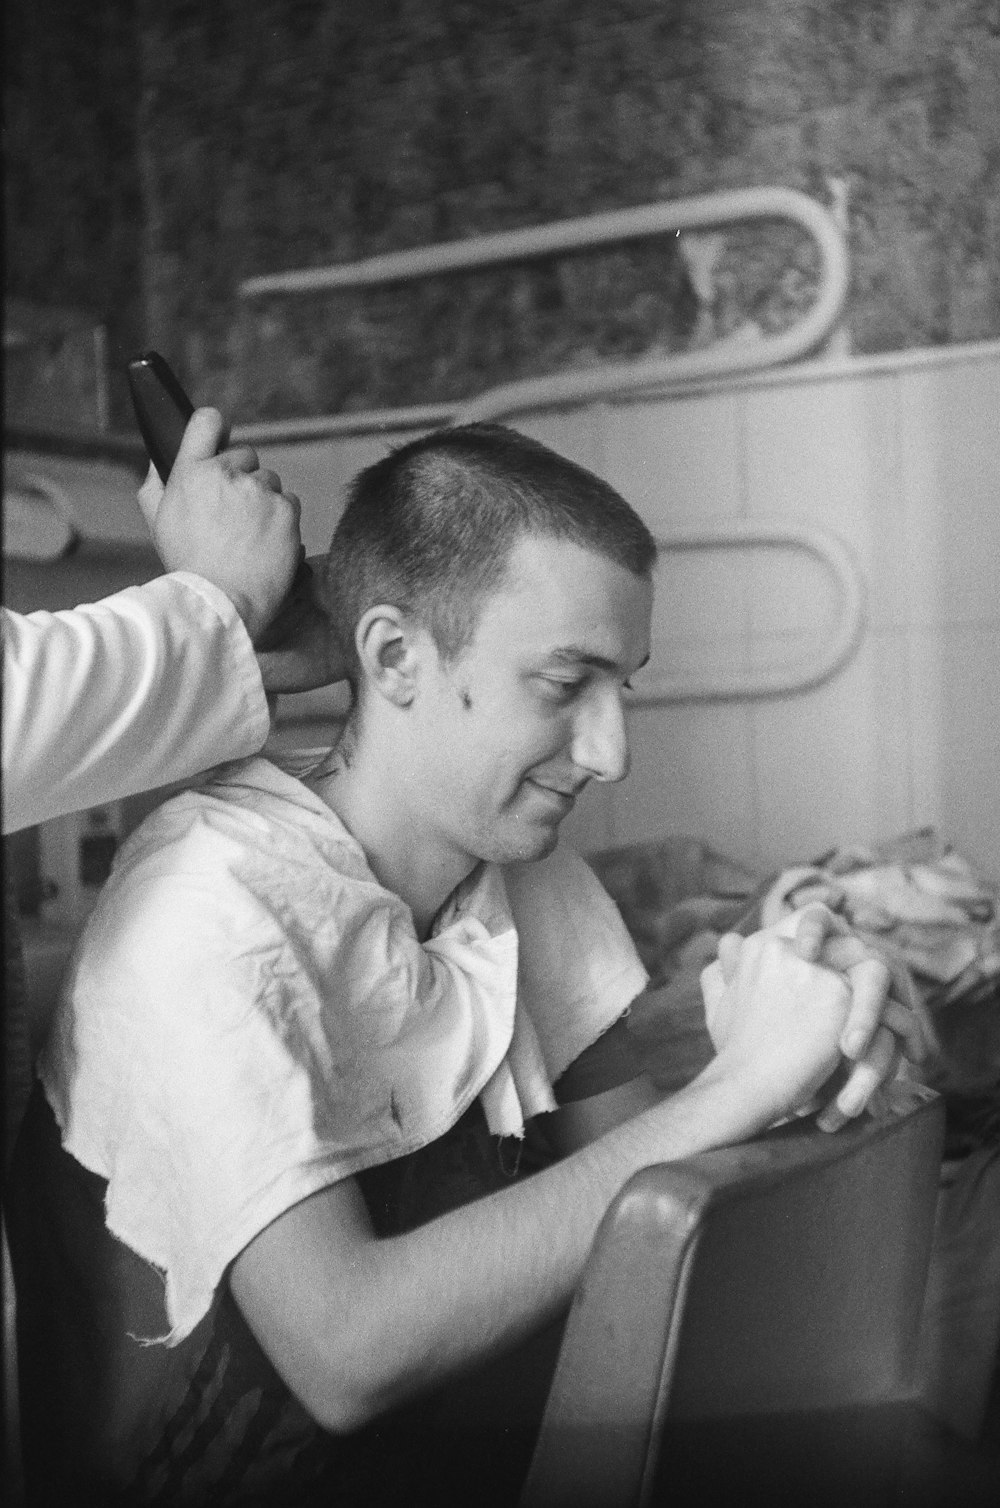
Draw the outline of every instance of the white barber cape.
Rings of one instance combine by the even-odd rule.
[[[305,780],[261,757],[223,768],[199,789],[172,799],[146,820],[123,848],[76,955],[39,1069],[70,1154],[108,1181],[106,1213],[109,1230],[165,1273],[169,1340],[181,1340],[202,1317],[228,1264],[260,1230],[288,1208],[339,1179],[425,1146],[454,1124],[478,1094],[494,1133],[522,1135],[525,1117],[554,1107],[552,1084],[573,1060],[625,1012],[647,979],[615,907],[582,860],[562,848],[540,863],[481,867],[450,897],[426,943],[418,940],[409,908],[377,882],[358,843],[307,783],[314,757],[293,764]]]
[[[162,786],[259,749],[267,738],[270,717],[250,638],[228,597],[207,581],[192,573],[176,572],[75,610],[21,615],[1,608],[3,651],[3,832],[11,832],[60,815]]]

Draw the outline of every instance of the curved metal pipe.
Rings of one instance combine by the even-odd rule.
[[[838,536],[820,528],[790,525],[783,520],[735,522],[674,532],[657,537],[658,548],[667,552],[750,547],[780,547],[803,550],[819,560],[832,575],[838,589],[839,618],[830,640],[821,650],[802,655],[781,666],[670,675],[639,672],[634,689],[628,694],[631,705],[648,706],[687,701],[750,700],[802,692],[825,681],[846,663],[858,646],[865,626],[865,594],[863,577],[850,550]]]
[[[830,333],[841,313],[848,285],[848,261],[843,235],[831,215],[817,202],[796,190],[774,186],[720,192],[590,215],[559,222],[379,255],[352,263],[255,277],[245,280],[238,291],[245,298],[372,286],[483,266],[531,259],[563,251],[688,230],[699,230],[736,222],[780,219],[793,222],[810,234],[821,252],[821,273],[817,298],[807,314],[785,331],[756,339],[735,338],[700,350],[530,379],[498,386],[458,407],[455,423],[497,417],[503,414],[640,389],[669,390],[692,381],[757,370],[805,355]]]
[[[699,381],[758,371],[806,355],[833,331],[842,312],[848,287],[849,267],[845,242],[838,226],[824,208],[798,191],[765,187],[664,204],[660,209],[679,211],[677,229],[706,228],[736,221],[782,219],[796,223],[812,236],[821,254],[820,280],[815,301],[805,315],[780,333],[750,338],[739,335],[698,350],[617,363],[512,382],[495,387],[459,407],[454,423],[467,423],[493,419],[525,410],[556,407],[566,403],[599,399],[637,391],[666,394]]]
[[[322,416],[302,416],[297,418],[273,420],[256,420],[232,427],[231,436],[234,443],[248,443],[259,445],[354,437],[370,434],[388,434],[401,431],[425,431],[452,423],[454,404],[425,405],[392,409],[356,411]]]

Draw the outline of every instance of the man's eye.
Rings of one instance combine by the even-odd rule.
[[[585,683],[583,679],[566,679],[544,676],[539,678],[539,683],[545,695],[551,700],[563,702],[568,701],[581,690]]]

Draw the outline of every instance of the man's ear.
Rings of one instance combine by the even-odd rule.
[[[355,633],[355,644],[364,681],[389,701],[401,708],[409,706],[416,692],[417,673],[419,661],[418,632],[408,615],[394,605],[380,604],[367,610],[359,620]]]

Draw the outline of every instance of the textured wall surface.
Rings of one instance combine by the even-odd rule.
[[[864,353],[1000,335],[1000,4],[984,0],[254,0],[252,25],[238,0],[89,0],[8,0],[7,274],[9,291],[36,300],[85,305],[110,320],[114,356],[136,341],[154,341],[171,354],[193,388],[246,418],[450,399],[500,380],[650,349],[669,350],[747,322],[775,329],[809,298],[810,255],[789,233],[735,233],[716,249],[713,301],[699,312],[688,273],[669,241],[370,293],[239,304],[239,278],[721,187],[777,182],[829,198],[831,178],[846,190],[854,281],[848,319],[853,348]]]

